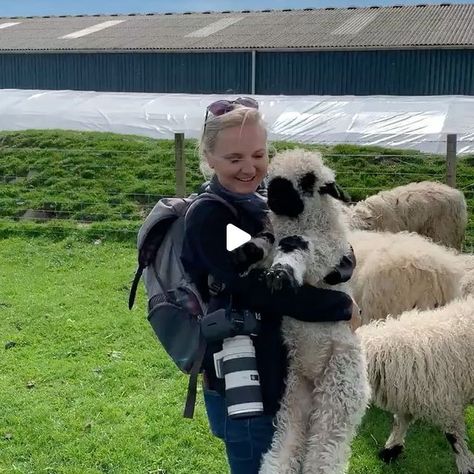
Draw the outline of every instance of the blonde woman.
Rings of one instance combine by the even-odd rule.
[[[205,191],[215,193],[226,200],[237,212],[237,216],[223,203],[213,200],[201,201],[187,221],[181,260],[186,270],[199,289],[202,297],[209,303],[209,312],[231,305],[236,312],[247,310],[261,313],[261,325],[257,336],[253,337],[263,405],[263,415],[234,419],[227,414],[224,380],[216,376],[213,355],[222,349],[222,340],[209,344],[204,363],[204,393],[206,408],[212,433],[224,441],[232,474],[258,474],[262,455],[269,449],[274,431],[273,418],[279,407],[279,402],[284,391],[287,366],[287,353],[281,337],[280,328],[283,315],[314,323],[351,319],[353,308],[352,300],[347,294],[337,291],[318,289],[305,285],[297,290],[287,288],[271,293],[257,270],[241,277],[233,253],[226,250],[226,226],[231,223],[253,236],[262,233],[268,210],[265,199],[256,192],[266,175],[269,161],[267,150],[267,132],[258,109],[258,103],[250,97],[242,97],[235,100],[220,100],[208,106],[200,146],[201,160],[215,173]],[[355,262],[354,258],[343,261],[328,277],[327,281],[333,284],[350,279]],[[212,296],[209,290],[209,276],[221,284],[219,293]]]

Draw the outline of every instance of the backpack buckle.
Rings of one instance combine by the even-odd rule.
[[[210,275],[209,274],[208,281],[208,286],[210,295],[215,297],[216,296],[220,294],[225,288],[225,284],[223,283],[218,282]]]

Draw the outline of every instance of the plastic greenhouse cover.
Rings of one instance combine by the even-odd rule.
[[[306,143],[318,143],[327,144],[348,143],[412,149],[429,152],[446,153],[446,134],[457,133],[457,153],[474,153],[474,96],[273,96],[255,95],[268,127],[270,140],[285,140]],[[156,138],[172,138],[175,133],[184,133],[187,138],[199,138],[202,127],[206,106],[215,100],[236,98],[236,95],[161,94],[149,93],[125,93],[82,91],[51,91],[2,89],[0,93],[0,130],[49,129],[62,129],[111,132],[126,134],[136,134]]]

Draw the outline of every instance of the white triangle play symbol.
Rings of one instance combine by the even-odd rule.
[[[232,224],[227,224],[226,231],[226,247],[228,251],[231,251],[242,245],[251,239],[251,235],[235,226]]]

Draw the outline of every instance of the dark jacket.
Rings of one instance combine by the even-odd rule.
[[[238,218],[234,217],[231,211],[221,203],[213,201],[203,201],[193,211],[187,220],[181,259],[185,269],[198,288],[204,300],[210,302],[210,309],[215,309],[231,295],[233,307],[237,309],[245,308],[261,313],[262,320],[260,333],[254,340],[258,369],[260,376],[265,413],[273,415],[278,411],[280,399],[283,393],[287,367],[287,352],[283,343],[280,329],[283,315],[310,322],[349,320],[352,313],[352,300],[347,294],[337,291],[319,289],[305,285],[295,292],[288,287],[272,294],[256,270],[243,278],[237,273],[230,253],[226,249],[226,227],[230,222],[254,236],[262,231],[263,225],[247,212],[234,205],[239,213]],[[209,346],[204,363],[206,378],[211,388],[224,394],[224,380],[216,378],[212,354],[222,349],[222,344],[214,344]],[[225,290],[217,302],[209,298],[208,279],[209,274],[225,285]],[[352,272],[354,261],[346,258],[341,267],[346,279]]]

